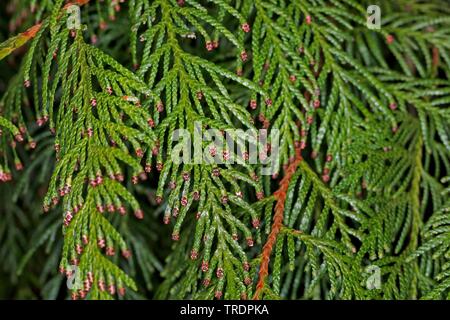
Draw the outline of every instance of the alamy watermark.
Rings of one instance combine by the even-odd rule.
[[[67,271],[66,271],[68,275],[66,283],[68,289],[73,290],[77,290],[82,288],[82,280],[79,273],[79,269],[78,266],[74,265],[70,265],[69,267],[68,265]]]
[[[81,10],[79,6],[77,5],[70,5],[67,9],[68,16],[67,21],[67,28],[71,30],[77,30],[81,29]]]
[[[367,22],[366,24],[369,29],[381,29],[381,8],[377,5],[369,5],[367,9]]]
[[[370,265],[365,269],[365,273],[367,277],[366,282],[366,287],[368,290],[381,289],[381,271],[380,267],[374,265]]]
[[[207,129],[200,120],[193,123],[193,134],[187,129],[176,129],[172,135],[172,141],[177,143],[173,148],[171,154],[171,160],[176,164],[246,164],[258,164],[262,165],[261,175],[274,175],[279,165],[279,145],[280,135],[279,130],[275,129],[270,130],[270,136],[267,129],[249,129],[245,131],[241,129],[225,129],[221,130],[212,128]]]

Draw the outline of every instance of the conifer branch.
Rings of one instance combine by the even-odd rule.
[[[444,0],[379,1],[382,18],[379,30],[367,27],[367,1],[343,0],[262,1],[116,0],[35,1],[9,0],[0,17],[9,23],[11,37],[0,45],[0,91],[0,141],[0,260],[9,261],[4,271],[12,280],[35,285],[38,277],[43,297],[55,297],[67,283],[56,275],[57,265],[70,279],[76,270],[80,280],[68,289],[73,298],[101,299],[149,297],[163,299],[388,299],[445,298],[449,297],[448,174],[450,170],[450,89],[450,10]],[[80,29],[66,26],[72,4],[83,8]],[[274,170],[267,174],[267,161],[250,162],[249,146],[255,145]],[[379,282],[369,282],[373,271],[379,272]],[[41,204],[50,214],[39,218]],[[259,141],[263,131],[269,138]]]

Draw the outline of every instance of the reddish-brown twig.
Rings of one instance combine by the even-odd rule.
[[[285,175],[280,182],[280,188],[273,194],[277,202],[275,208],[275,212],[271,231],[265,244],[262,251],[259,273],[259,278],[253,299],[257,301],[260,297],[265,284],[265,280],[268,274],[269,263],[272,250],[283,223],[284,211],[285,202],[289,185],[292,178],[298,166],[302,160],[300,148],[296,148],[296,157],[289,165],[285,172]]]

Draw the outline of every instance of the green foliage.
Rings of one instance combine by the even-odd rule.
[[[378,31],[366,27],[368,1],[344,0],[255,0],[178,0],[80,1],[82,30],[67,29],[68,9],[63,0],[31,1],[9,0],[9,12],[0,12],[10,23],[11,34],[0,47],[1,69],[13,70],[0,77],[0,180],[9,184],[0,185],[0,258],[3,262],[0,278],[8,278],[9,286],[0,285],[0,296],[34,297],[33,292],[3,293],[33,283],[42,298],[66,297],[65,282],[55,269],[77,278],[71,292],[73,298],[106,299],[118,297],[172,299],[243,299],[253,297],[262,262],[270,257],[269,275],[263,284],[263,299],[438,299],[450,297],[449,135],[450,71],[450,10],[445,0],[380,1],[382,26]],[[230,137],[236,145],[245,149],[244,133],[261,129],[279,133],[281,140],[274,175],[264,175],[263,164],[249,164],[235,149],[215,145],[226,130],[241,130]],[[172,156],[183,151],[174,136],[182,130],[192,137],[202,131],[205,135],[199,146],[204,157],[226,160],[222,163],[178,163]],[[261,253],[270,233],[277,200],[284,201],[283,223],[269,257]],[[281,199],[276,189],[299,148],[303,157]],[[380,287],[368,287],[369,270],[379,270]],[[32,36],[22,32],[41,20]],[[269,139],[264,148],[269,151],[276,141]],[[50,213],[39,216],[41,206]]]

